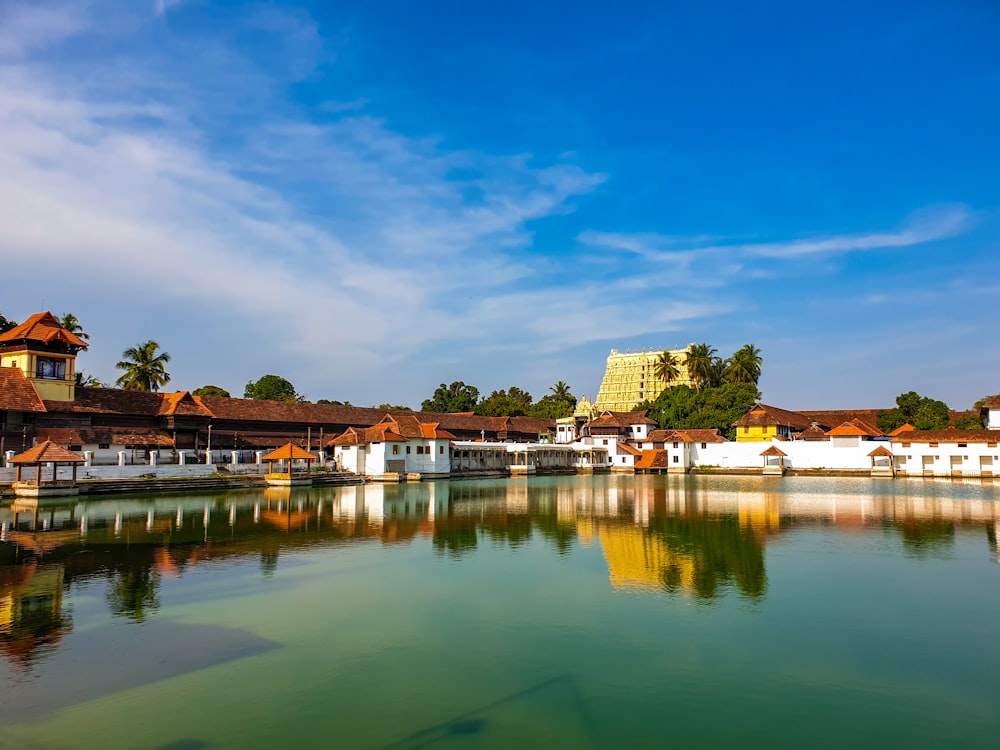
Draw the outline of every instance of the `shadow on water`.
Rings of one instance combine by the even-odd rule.
[[[515,692],[482,706],[455,716],[445,721],[417,731],[393,743],[383,746],[383,750],[415,750],[445,746],[451,742],[464,747],[470,746],[476,740],[495,746],[504,746],[505,738],[523,745],[526,737],[536,736],[529,729],[540,730],[544,728],[552,731],[562,745],[597,748],[602,746],[597,728],[597,724],[584,700],[575,678],[569,675],[560,675]]]

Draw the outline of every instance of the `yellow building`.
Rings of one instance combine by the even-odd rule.
[[[50,311],[33,315],[23,323],[0,335],[0,367],[11,367],[19,369],[27,380],[31,381],[42,400],[71,402],[75,400],[75,361],[77,353],[88,346],[86,342],[63,327]]]
[[[763,404],[757,403],[739,420],[733,423],[737,430],[736,442],[770,442],[773,438],[790,439],[793,434],[804,431],[812,425],[812,420],[803,414]]]
[[[619,353],[616,349],[612,349],[607,361],[605,374],[594,406],[597,412],[610,411],[628,412],[632,410],[642,402],[655,399],[668,385],[664,379],[656,376],[656,363],[665,350],[655,350]],[[669,383],[669,385],[692,385],[685,363],[689,348],[669,351],[675,361],[679,375]]]

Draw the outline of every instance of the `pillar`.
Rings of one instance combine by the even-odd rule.
[[[182,466],[186,465],[186,451],[181,450],[177,452],[179,465]]]
[[[158,463],[158,451],[152,450],[149,453],[149,467],[156,467]]]
[[[265,452],[262,450],[255,451],[256,463],[258,465],[263,465],[263,457]]]
[[[205,463],[206,465],[210,465],[213,463],[212,458],[212,451],[208,450],[206,450],[205,457]]]
[[[118,467],[125,467],[126,451],[119,451],[117,455],[118,455]]]
[[[9,450],[4,453],[5,466],[10,467],[9,461],[16,455],[15,451]]]
[[[231,453],[231,465],[239,465],[239,452],[234,449]]]
[[[84,451],[84,460],[85,458],[84,465],[86,467],[90,467],[93,465],[94,451]]]

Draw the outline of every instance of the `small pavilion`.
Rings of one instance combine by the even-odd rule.
[[[763,472],[764,475],[783,475],[785,471],[784,459],[788,455],[776,446],[772,445],[760,454],[764,459]]]
[[[50,441],[46,441],[10,459],[15,468],[14,492],[17,497],[65,496],[78,494],[77,479],[77,468],[79,464],[85,463],[85,459],[77,454],[61,447]],[[60,464],[68,464],[72,466],[72,479],[58,480],[58,468]],[[23,479],[23,470],[25,466],[35,468],[34,479]],[[51,478],[47,479],[43,477],[43,464],[51,465]]]
[[[265,477],[266,484],[270,486],[303,486],[312,484],[311,469],[311,463],[317,460],[317,456],[289,442],[285,445],[263,456],[262,460],[268,462],[268,472]],[[308,469],[304,472],[293,472],[293,465],[294,461],[305,461]],[[287,471],[274,473],[273,468],[274,461],[286,461]]]
[[[876,477],[895,477],[895,467],[893,462],[894,454],[884,446],[880,445],[867,455],[871,458],[871,476]]]

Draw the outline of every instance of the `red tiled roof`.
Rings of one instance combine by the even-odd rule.
[[[879,409],[843,409],[839,410],[801,410],[797,412],[823,427],[829,429],[855,419],[859,419],[871,425],[876,425]]]
[[[289,442],[283,446],[263,456],[262,460],[270,461],[279,460],[317,460],[317,456]]]
[[[36,438],[51,441],[62,446],[92,444],[109,444],[131,446],[173,446],[173,441],[170,435],[163,431],[152,428],[117,428],[109,427],[87,428],[65,428],[39,427],[36,431]]]
[[[624,442],[617,442],[618,455],[628,454],[635,456],[639,456],[644,452]]]
[[[622,412],[616,412],[608,411],[604,412],[597,418],[590,422],[590,426],[604,426],[627,427],[640,424],[657,424],[656,421],[647,416],[647,411],[643,410],[642,411]]]
[[[50,441],[46,441],[12,458],[9,463],[20,464],[57,463],[85,463],[84,458],[57,445]]]
[[[677,431],[688,438],[690,442],[709,443],[718,443],[727,442],[725,437],[720,435],[717,428],[710,429],[682,429]]]
[[[891,443],[912,442],[924,443],[928,442],[965,443],[971,442],[982,443],[995,443],[1000,442],[1000,430],[988,430],[984,429],[964,430],[950,428],[943,430],[913,430],[900,433],[892,437]]]
[[[788,455],[780,449],[773,445],[771,445],[766,449],[758,455],[765,456],[777,456],[784,457]]]
[[[669,453],[665,450],[643,450],[640,458],[635,465],[635,469],[666,469],[670,467],[669,458]]]
[[[25,377],[22,371],[16,367],[0,367],[0,411],[41,412],[45,412],[46,408],[33,383]]]
[[[983,404],[982,409],[995,409],[1000,408],[1000,393]]]
[[[829,437],[824,429],[817,424],[812,424],[811,426],[794,436],[796,440],[812,441],[824,441],[829,439]]]
[[[143,416],[154,417],[160,415],[163,401],[163,394],[154,392],[134,391],[106,388],[86,388],[78,387],[75,391],[75,401],[71,403],[47,401],[46,406],[50,412],[97,413]]]
[[[868,454],[866,454],[870,457],[883,456],[893,456],[894,454],[888,449],[884,445],[880,445]]]
[[[905,423],[905,424],[888,433],[889,437],[894,437],[902,433],[916,430],[915,426],[909,423]]]
[[[855,418],[840,425],[825,433],[830,436],[850,436],[873,437],[881,437],[885,435],[882,431],[860,419]]]
[[[70,347],[87,348],[88,343],[61,326],[59,322],[51,312],[43,312],[32,315],[23,323],[5,332],[0,335],[0,346],[8,342],[27,341],[35,341],[47,344],[58,342]]]
[[[200,397],[194,396],[186,391],[160,394],[162,398],[159,415],[180,415],[213,417],[213,413],[200,401]]]

